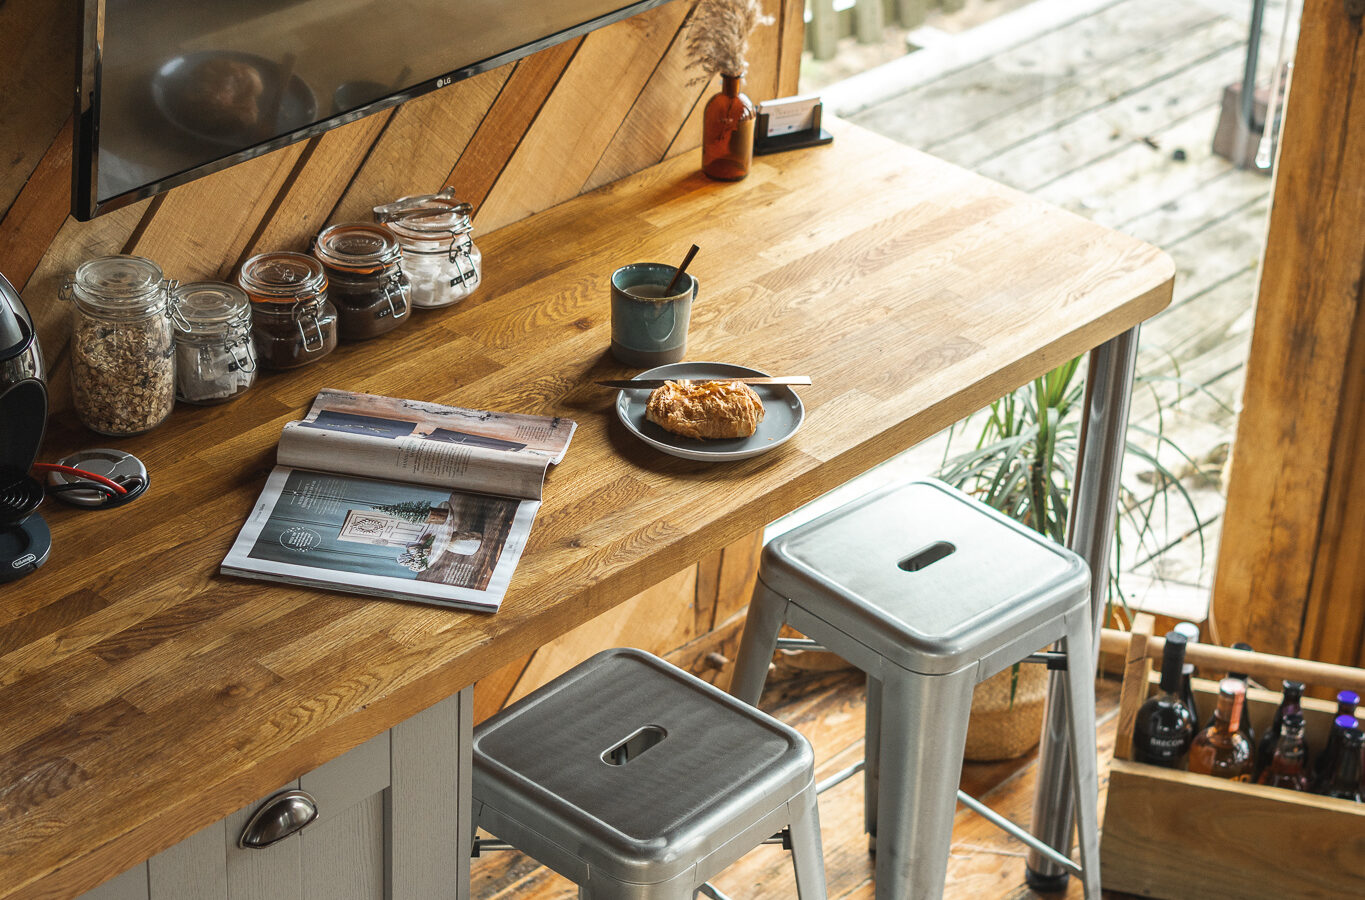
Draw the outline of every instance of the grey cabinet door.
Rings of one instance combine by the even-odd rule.
[[[472,689],[468,688],[304,776],[84,895],[81,900],[440,900],[468,900],[470,822],[470,737],[472,729]],[[241,849],[237,844],[250,815],[280,791],[291,789],[306,791],[316,802],[319,816],[303,830],[265,849]]]

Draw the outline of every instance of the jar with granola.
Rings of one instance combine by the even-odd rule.
[[[252,334],[259,364],[272,369],[287,369],[305,365],[323,358],[336,347],[338,338],[337,311],[328,298],[328,280],[321,264],[311,256],[290,251],[271,251],[253,256],[244,263],[237,281],[252,303]]]
[[[172,327],[167,312],[168,297],[175,284],[165,279],[158,264],[137,256],[116,255],[91,259],[81,264],[61,288],[61,297],[72,304],[71,360],[74,408],[83,425],[101,434],[116,436],[139,434],[157,426],[171,413],[175,398],[175,372]]]
[[[404,197],[392,203],[375,207],[373,211],[376,219],[394,234],[402,248],[402,268],[410,283],[411,304],[418,309],[450,306],[469,296],[480,285],[482,274],[482,254],[472,240],[472,205],[455,200],[453,188],[447,188],[439,193]]]

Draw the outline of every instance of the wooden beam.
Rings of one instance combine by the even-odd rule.
[[[1325,612],[1328,592],[1309,608],[1317,555],[1334,553],[1324,545],[1323,519],[1333,467],[1353,464],[1355,434],[1340,438],[1338,432],[1348,421],[1346,372],[1362,365],[1360,355],[1352,356],[1351,337],[1357,328],[1365,266],[1365,73],[1365,45],[1360,28],[1348,22],[1341,0],[1307,0],[1304,7],[1293,85],[1289,96],[1241,418],[1236,439],[1212,606],[1224,641],[1246,640],[1259,649],[1287,655],[1318,648],[1317,634],[1342,611]],[[1356,593],[1350,607],[1365,604],[1365,594]],[[1349,482],[1337,480],[1338,489],[1350,488]]]

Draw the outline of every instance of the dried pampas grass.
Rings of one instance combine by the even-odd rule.
[[[746,55],[749,34],[756,26],[773,24],[774,18],[763,14],[760,0],[700,0],[694,9],[686,40],[686,47],[692,59],[691,66],[700,72],[694,83],[706,81],[718,74],[743,75],[747,67]]]

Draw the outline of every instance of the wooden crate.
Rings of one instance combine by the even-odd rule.
[[[1138,706],[1157,686],[1146,647],[1129,653],[1120,711],[1119,736],[1111,769],[1101,847],[1102,879],[1105,889],[1170,900],[1198,897],[1202,900],[1262,898],[1365,898],[1365,804],[1226,780],[1131,762],[1131,733]],[[1310,747],[1321,748],[1336,704],[1305,697],[1304,708]],[[1251,718],[1259,733],[1270,723],[1280,698],[1277,692],[1250,690]],[[1216,703],[1217,682],[1194,679],[1201,720],[1206,721]],[[1260,662],[1244,667],[1267,684],[1278,681]],[[1353,670],[1355,683],[1331,683],[1356,689],[1365,671]],[[1248,654],[1274,662],[1285,658]],[[1137,634],[1132,644],[1146,643]]]

